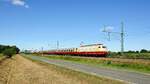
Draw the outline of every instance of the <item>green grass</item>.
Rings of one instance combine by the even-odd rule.
[[[0,58],[1,57],[4,55],[0,54]]]
[[[0,60],[4,57],[2,56],[4,55],[0,54]]]
[[[139,63],[141,62],[137,63],[131,62],[126,62],[111,60],[96,59],[89,59],[76,57],[66,56],[44,56],[47,58],[51,59],[62,60],[74,62],[86,64],[97,66],[102,67],[112,68],[126,70],[135,71],[139,72],[150,73],[150,65],[149,67],[150,61],[149,64]]]
[[[47,67],[45,68],[49,68],[49,70],[55,71],[61,75],[65,76],[66,77],[67,75],[68,78],[77,79],[80,81],[81,81],[82,84],[83,80],[88,82],[86,83],[89,84],[125,84],[125,83],[118,81],[105,78],[101,77],[99,77],[92,75],[87,74],[82,72],[76,71],[62,67],[51,64],[46,63],[31,59],[32,58],[25,57],[28,59],[32,60],[32,61],[37,63],[41,65]]]
[[[120,54],[116,53],[112,53],[114,52],[108,54],[110,55],[107,56],[114,58],[121,58],[119,57],[123,58],[134,59],[150,59],[150,53],[124,53],[124,56],[120,56]]]

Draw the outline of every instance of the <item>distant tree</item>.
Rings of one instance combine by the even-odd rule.
[[[121,55],[121,52],[116,53],[119,55]]]
[[[147,53],[148,51],[149,50],[143,49],[139,52],[142,53]]]
[[[0,53],[2,53],[3,47],[4,46],[0,45]]]
[[[24,53],[26,54],[30,54],[32,52],[29,50],[25,50]]]
[[[136,51],[136,53],[139,53],[139,51]]]
[[[6,56],[8,57],[12,57],[14,54],[18,54],[20,51],[20,49],[18,47],[14,46],[10,46],[6,45],[8,46],[4,45],[0,45],[0,53],[1,53]]]
[[[7,48],[9,49],[6,49],[3,51],[3,55],[9,57],[7,58],[11,58],[15,53],[16,55],[16,51],[12,48]]]
[[[132,51],[130,50],[126,53],[135,53],[135,51]]]
[[[13,46],[12,47],[14,50],[14,52],[15,50],[17,55],[20,51],[20,49],[15,46]]]

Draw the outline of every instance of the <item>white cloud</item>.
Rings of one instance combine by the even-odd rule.
[[[12,0],[12,4],[14,5],[23,6],[25,5],[25,2],[20,0]]]
[[[7,1],[14,5],[18,6],[22,6],[26,8],[29,8],[29,5],[26,4],[25,0],[4,0]]]

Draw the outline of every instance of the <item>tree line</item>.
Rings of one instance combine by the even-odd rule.
[[[4,55],[5,56],[9,57],[10,58],[14,55],[19,53],[20,51],[20,49],[16,46],[2,45],[0,45],[0,53]]]
[[[142,49],[138,51],[135,51],[131,50],[124,52],[127,53],[150,53],[150,50]]]

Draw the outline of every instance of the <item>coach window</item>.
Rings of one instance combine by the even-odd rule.
[[[103,48],[106,48],[106,46],[103,46]]]

